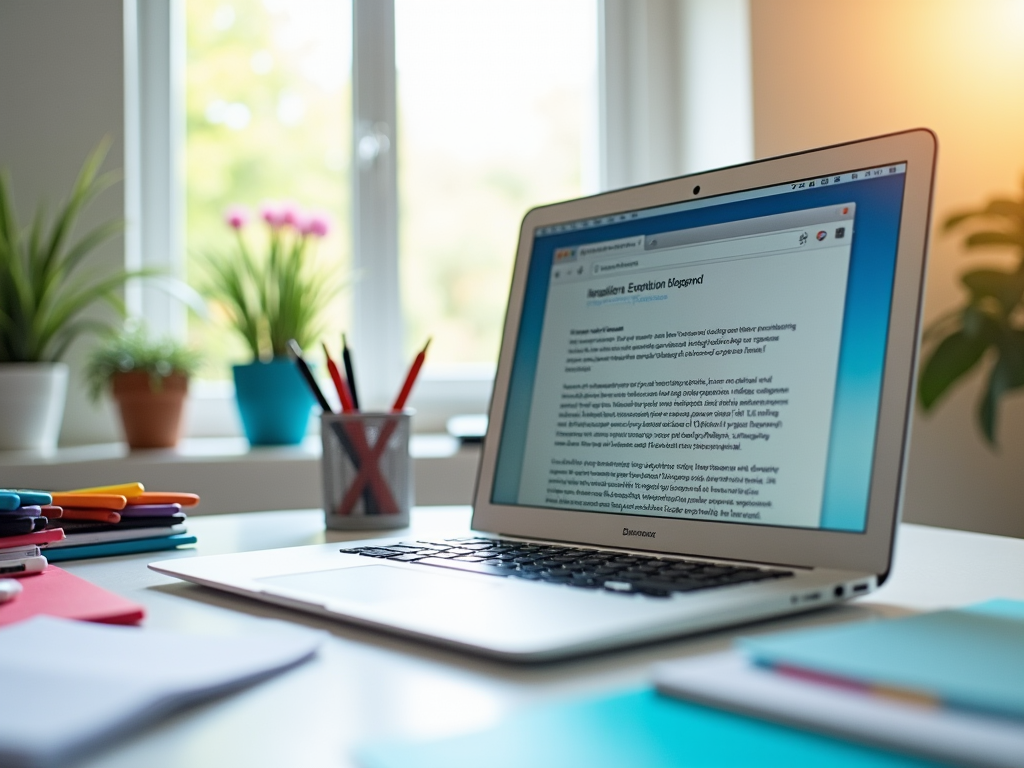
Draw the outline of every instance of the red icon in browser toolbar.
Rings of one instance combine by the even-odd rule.
[[[826,238],[827,234],[826,232],[822,230],[817,233],[816,237],[818,241],[822,241]]]

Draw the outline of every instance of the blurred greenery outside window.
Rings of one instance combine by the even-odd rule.
[[[596,191],[596,111],[597,5],[591,0],[540,1],[396,0],[397,148],[399,183],[399,266],[407,358],[432,335],[431,364],[456,373],[461,364],[495,363],[521,217],[533,206]],[[301,206],[329,211],[335,228],[319,247],[319,256],[347,275],[351,270],[350,173],[352,142],[350,0],[187,0],[186,147],[187,265],[190,282],[201,288],[203,252],[231,247],[231,233],[222,221],[225,208],[239,202],[255,210],[264,200],[293,200]],[[214,306],[210,322],[189,318],[189,337],[207,353],[206,379],[229,379],[231,363],[247,361],[244,348],[219,320]],[[336,349],[340,332],[351,325],[351,292],[360,290],[355,276],[329,313],[329,340]],[[264,232],[254,227],[253,242]]]

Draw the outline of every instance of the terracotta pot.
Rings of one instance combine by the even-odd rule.
[[[183,423],[182,414],[184,401],[187,394],[188,380],[184,374],[176,373],[159,380],[155,387],[148,372],[117,373],[112,380],[112,394],[119,407],[126,439],[131,449],[174,447],[180,438]]]

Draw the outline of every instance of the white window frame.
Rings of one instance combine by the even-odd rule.
[[[753,159],[753,119],[748,0],[594,0],[598,5],[598,175],[602,190]],[[395,0],[353,0],[352,82],[353,86],[352,199],[353,268],[360,276],[353,304],[352,340],[356,348],[375,351],[361,356],[360,373],[368,405],[383,408],[404,374],[398,243],[395,34]],[[128,266],[157,266],[175,275],[184,275],[184,104],[185,0],[125,0],[126,86],[126,205]],[[427,366],[413,397],[419,431],[441,431],[448,416],[486,411],[493,383],[494,365]],[[194,436],[241,434],[230,383],[200,382],[194,387],[187,434]],[[134,286],[128,292],[129,309],[158,331],[184,337],[186,310],[181,303],[155,289]]]

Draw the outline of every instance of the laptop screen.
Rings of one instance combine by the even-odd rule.
[[[906,168],[898,163],[684,203],[543,227],[535,233],[492,490],[494,504],[858,532],[865,529]]]

